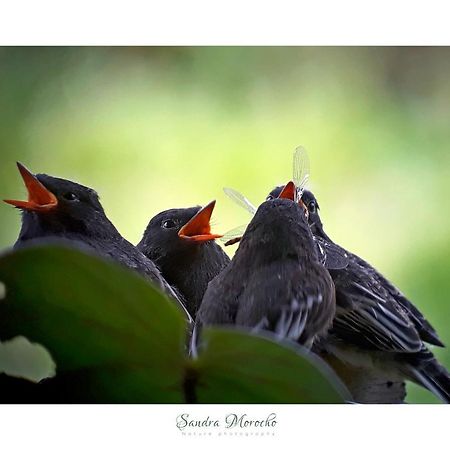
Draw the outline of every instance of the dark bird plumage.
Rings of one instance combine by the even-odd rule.
[[[161,212],[151,219],[137,248],[157,264],[166,280],[182,294],[186,307],[194,319],[209,282],[219,274],[229,263],[230,259],[214,239],[219,236],[208,232],[210,214],[215,203],[212,202],[203,209],[199,206],[188,208],[171,209]],[[179,231],[186,230],[186,226],[190,227],[189,234],[184,234]]]
[[[21,209],[22,213],[22,225],[18,239],[14,247],[17,248],[38,240],[58,239],[79,247],[88,247],[101,256],[113,259],[119,263],[138,272],[149,280],[164,292],[174,298],[181,304],[176,293],[163,277],[153,262],[144,255],[122,236],[107,217],[99,200],[97,193],[92,189],[68,180],[43,174],[34,175],[18,162],[18,166],[27,188],[29,196],[28,201],[5,200],[9,203]],[[186,311],[186,317],[190,320]]]
[[[279,338],[288,338],[307,346],[311,345],[315,338],[324,334],[328,330],[335,312],[335,300],[333,283],[327,271],[320,262],[312,236],[305,217],[305,211],[297,204],[287,199],[278,199],[271,202],[266,202],[261,205],[247,228],[234,257],[228,267],[209,284],[197,316],[199,326],[216,324],[221,325],[231,324],[243,326],[256,330],[269,330],[277,334]]]
[[[450,378],[445,368],[440,365],[429,350],[425,348],[426,343],[443,346],[435,330],[415,306],[390,282],[380,273],[364,260],[334,243],[324,231],[319,214],[319,206],[313,194],[305,190],[302,196],[302,200],[309,210],[309,223],[311,230],[316,238],[330,245],[334,252],[338,247],[348,255],[348,266],[338,269],[329,268],[336,290],[336,315],[328,339],[324,341],[324,349],[352,365],[372,368],[380,371],[395,380],[410,379],[430,390],[446,402],[450,401]],[[269,198],[276,198],[283,186],[271,190]]]

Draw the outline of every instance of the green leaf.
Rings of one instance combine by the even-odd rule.
[[[195,400],[200,403],[341,403],[350,398],[348,392],[329,367],[317,357],[295,344],[281,344],[265,337],[248,334],[242,331],[223,328],[207,328],[202,331],[202,340],[203,350],[198,359],[192,362],[190,374],[193,385],[195,382]]]
[[[186,327],[183,316],[176,305],[140,276],[116,264],[72,248],[52,245],[40,245],[5,254],[0,260],[0,280],[6,287],[6,298],[0,301],[0,339],[5,340],[21,335],[44,346],[50,353],[56,364],[56,378],[42,383],[40,400],[60,395],[64,398],[50,400],[85,402],[183,402],[182,384]]]

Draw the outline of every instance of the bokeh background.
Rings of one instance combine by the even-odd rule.
[[[243,192],[255,203],[262,201],[273,186],[289,180],[292,170],[292,151],[301,144],[309,151],[311,163],[311,187],[318,197],[327,233],[337,242],[371,262],[408,295],[436,327],[443,341],[450,345],[450,213],[450,48],[238,48],[175,48],[0,48],[0,198],[22,198],[26,193],[14,163],[19,160],[33,170],[71,179],[96,188],[108,215],[127,239],[137,244],[149,219],[163,209],[201,204],[217,198],[214,227],[219,233],[247,222],[248,216],[226,198],[221,189],[229,185]],[[0,207],[0,249],[14,244],[21,223],[18,211],[5,204]],[[437,402],[433,396],[421,389],[410,385],[408,402]],[[436,349],[436,353],[450,369],[450,349]]]

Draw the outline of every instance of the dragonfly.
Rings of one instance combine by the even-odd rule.
[[[300,146],[294,150],[293,157],[293,186],[288,183],[283,190],[280,196],[285,196],[287,189],[293,188],[293,193],[288,196],[292,196],[294,201],[299,202],[310,176],[310,167],[308,154],[304,148]],[[225,194],[238,205],[243,208],[252,216],[254,216],[257,210],[256,206],[242,194],[235,189],[227,187],[223,189]],[[245,224],[228,231],[221,239],[225,246],[232,245],[240,241],[248,225],[249,224]],[[270,198],[265,199],[270,201]]]

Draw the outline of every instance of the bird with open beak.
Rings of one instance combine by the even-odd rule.
[[[188,321],[192,320],[180,302],[177,295],[161,274],[153,262],[146,257],[122,236],[107,217],[99,200],[97,193],[92,189],[68,180],[43,174],[35,175],[20,163],[16,163],[28,192],[28,200],[3,200],[22,211],[22,225],[18,239],[14,247],[18,248],[30,242],[42,240],[59,242],[85,249],[93,250],[96,254],[116,261],[121,264],[138,272],[167,294],[175,299],[182,307]]]
[[[184,298],[186,308],[194,319],[209,282],[219,274],[228,264],[230,259],[222,249],[214,240],[222,236],[211,232],[210,220],[216,203],[212,201],[202,208],[200,206],[188,208],[171,209],[161,212],[151,219],[137,248],[158,265],[165,279],[181,293]]]
[[[436,332],[420,311],[390,282],[379,272],[363,259],[335,244],[324,231],[317,200],[311,191],[305,190],[302,196],[303,204],[308,208],[308,222],[313,234],[334,249],[338,246],[347,256],[348,264],[339,268],[328,268],[335,285],[337,310],[335,319],[328,339],[322,341],[322,354],[334,367],[343,380],[355,384],[354,379],[355,373],[369,380],[369,374],[376,374],[375,380],[385,379],[385,389],[377,388],[363,389],[360,393],[352,392],[355,401],[370,402],[388,402],[394,397],[388,393],[393,390],[394,383],[402,383],[406,378],[428,389],[444,401],[450,403],[450,377],[447,371],[434,357],[431,351],[427,349],[426,344],[443,346]],[[287,188],[283,186],[278,186],[269,193],[267,200],[275,199]],[[401,394],[391,401],[404,401]],[[324,246],[324,251],[328,252],[328,247]]]
[[[335,299],[334,288],[330,275],[320,262],[317,251],[307,220],[305,208],[299,203],[288,199],[290,192],[282,192],[279,199],[261,204],[245,232],[236,253],[231,262],[208,286],[197,316],[197,326],[212,325],[236,325],[246,327],[255,332],[266,330],[274,332],[277,339],[288,339],[310,347],[315,340],[326,333],[332,322],[335,312]]]

